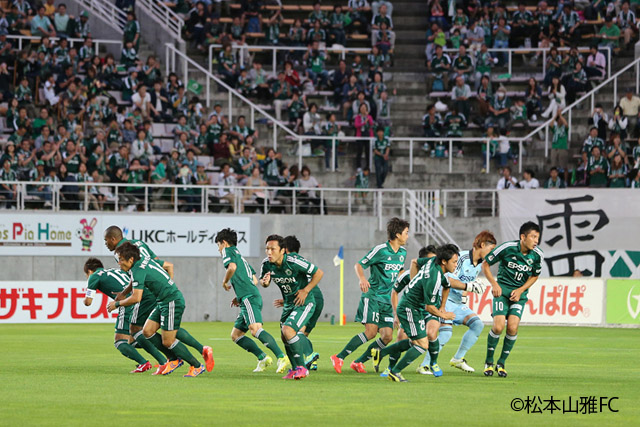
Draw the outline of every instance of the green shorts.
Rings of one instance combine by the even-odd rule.
[[[425,324],[426,324],[430,321],[434,321],[434,320],[440,323],[442,322],[441,318],[440,318],[429,313],[425,311],[425,318],[424,316]]]
[[[118,316],[116,320],[115,327],[115,333],[118,334],[130,335],[129,327],[130,325],[130,319],[132,311],[134,306],[130,306],[126,307],[118,307]]]
[[[492,316],[494,317],[499,315],[507,317],[513,315],[521,319],[526,303],[528,300],[528,292],[524,292],[520,297],[519,301],[515,302],[509,299],[510,293],[514,290],[506,287],[502,287],[502,295],[498,297],[493,297],[492,310]]]
[[[376,324],[380,328],[393,328],[394,316],[391,304],[374,300],[362,294],[355,320],[355,321],[364,324]]]
[[[411,340],[418,340],[427,337],[426,326],[425,318],[428,316],[424,310],[418,310],[408,307],[398,306],[397,314],[400,324],[404,331]]]
[[[316,305],[312,315],[311,316],[305,327],[305,332],[310,333],[315,327],[319,318],[322,313],[324,305],[324,301],[323,296],[321,292],[318,292],[314,294],[315,303]]]
[[[145,293],[144,293],[141,301],[133,306],[133,309],[131,315],[130,324],[136,326],[143,327],[146,321],[157,304],[155,299],[150,293],[146,292],[150,297],[145,297]]]
[[[280,320],[281,326],[288,326],[297,332],[308,323],[316,307],[315,299],[312,297],[307,297],[303,306],[289,305],[285,306]]]
[[[262,323],[262,319],[261,312],[263,303],[260,295],[252,295],[243,299],[240,303],[240,311],[233,327],[240,330],[243,332],[248,332],[250,324]]]
[[[159,323],[162,330],[166,331],[179,330],[181,319],[185,309],[185,305],[184,298],[181,296],[174,300],[166,302],[159,302],[152,312],[149,316],[149,320]]]

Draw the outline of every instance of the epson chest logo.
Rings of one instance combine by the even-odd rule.
[[[281,278],[277,277],[272,280],[277,284],[292,284],[296,282],[296,279],[291,277]]]
[[[511,269],[513,269],[524,272],[528,272],[532,270],[532,269],[530,266],[518,264],[514,262],[509,262],[508,264],[508,268]]]
[[[403,267],[402,265],[394,264],[385,264],[385,271],[387,270],[398,271],[402,269]]]

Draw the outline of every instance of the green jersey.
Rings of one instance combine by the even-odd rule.
[[[314,298],[319,298],[317,297],[323,298],[323,295],[318,285],[315,285],[311,290],[309,294],[314,296]],[[300,254],[293,252],[288,253],[288,257],[293,257],[304,260],[304,258],[299,255]],[[308,278],[307,284],[311,281],[312,275],[307,275],[307,280]]]
[[[401,299],[398,308],[405,307],[411,308],[415,310],[425,310],[425,305],[433,305],[440,309],[442,302],[441,289],[450,288],[448,280],[444,274],[442,267],[437,264],[435,256],[428,259],[426,263],[411,280],[407,286],[407,290]]]
[[[269,262],[268,258],[264,259],[262,264],[260,278],[264,277],[267,273],[271,273],[271,278],[275,284],[279,287],[283,297],[285,308],[289,306],[293,306],[296,292],[305,287],[309,282],[307,275],[314,275],[318,269],[315,265],[309,262],[301,256],[291,256],[285,253],[282,263],[279,267],[275,263]]]
[[[261,296],[256,286],[253,281],[253,277],[255,273],[253,269],[240,253],[235,245],[223,249],[222,256],[225,269],[227,269],[232,262],[237,266],[234,274],[231,279],[231,283],[233,287],[239,302],[250,296]]]
[[[500,286],[511,290],[519,288],[531,277],[540,275],[542,268],[543,252],[538,246],[524,255],[521,251],[520,241],[508,241],[496,247],[489,253],[485,259],[489,266],[500,262],[498,272],[497,281]]]
[[[408,270],[399,275],[396,281],[393,286],[393,290],[398,294],[400,294],[406,287],[410,282],[411,281],[410,274],[410,270],[409,272]]]
[[[129,273],[132,279],[132,285],[134,290],[139,289],[147,290],[154,295],[158,303],[163,302],[168,303],[182,297],[182,295],[169,275],[157,262],[150,258],[142,258],[134,264]]]
[[[116,246],[116,248],[122,245],[123,243],[128,242],[139,248],[140,254],[142,258],[149,258],[153,259],[161,265],[163,264],[163,261],[159,260],[157,255],[152,251],[146,243],[140,240],[123,238]]]
[[[96,271],[91,274],[88,280],[86,298],[94,298],[96,291],[100,291],[104,294],[113,299],[115,299],[116,295],[124,290],[124,288],[130,283],[130,276],[125,272],[117,268],[109,269],[98,268]]]
[[[358,262],[364,269],[371,268],[369,280],[370,288],[365,294],[368,297],[373,300],[386,303],[390,303],[390,297],[393,286],[399,274],[404,268],[404,263],[406,256],[406,249],[401,247],[395,253],[388,241],[371,249],[368,254]]]

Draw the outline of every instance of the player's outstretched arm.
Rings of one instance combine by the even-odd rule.
[[[225,290],[225,291],[229,291],[232,287],[228,284],[235,273],[237,266],[235,263],[232,262],[228,264],[225,275],[222,285]]]
[[[455,319],[455,314],[451,312],[447,312],[443,310],[438,308],[434,305],[426,305],[426,308],[427,312],[428,312],[434,316],[439,317],[446,320],[451,320]],[[445,302],[447,300],[441,299]],[[444,291],[443,293],[443,298],[444,296]]]
[[[164,261],[164,262],[162,266],[169,275],[172,280],[174,279],[174,267],[173,263],[167,262],[169,261]]]
[[[519,301],[522,293],[529,289],[534,283],[538,280],[539,276],[532,276],[527,279],[527,280],[524,285],[512,291],[509,297],[510,301]]]
[[[296,297],[294,303],[298,306],[303,305],[309,292],[319,283],[322,278],[324,274],[321,269],[317,269],[307,286],[301,289],[296,292]]]
[[[485,276],[491,285],[492,289],[492,294],[495,298],[496,297],[500,296],[502,293],[502,291],[491,271],[490,266],[486,261],[483,261],[482,266],[482,270]]]
[[[143,293],[143,289],[135,289],[131,295],[125,299],[121,301],[111,301],[107,306],[108,311],[111,312],[117,308],[121,306],[126,307],[133,305],[141,301]]]
[[[129,283],[123,290],[116,295],[115,301],[121,301],[125,299],[127,295],[131,293],[133,289],[132,283]]]

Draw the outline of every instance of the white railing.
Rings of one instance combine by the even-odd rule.
[[[406,190],[406,202],[402,203],[407,206],[411,233],[415,236],[424,236],[424,244],[429,246],[432,242],[437,245],[441,245],[447,243],[455,243],[454,240],[440,224],[437,220],[439,213],[439,191],[427,190],[414,191],[412,190]]]
[[[288,52],[297,51],[307,51],[307,47],[281,46],[242,45],[232,44],[232,50],[234,53],[239,52],[239,65],[244,67],[244,58],[247,52],[256,52],[271,51],[272,59],[272,73],[276,74],[278,65],[277,60],[277,51],[284,51]],[[323,50],[331,53],[335,53],[339,54],[341,59],[345,59],[347,54],[355,54],[362,53],[367,54],[371,52],[371,48],[335,48],[331,47]],[[209,46],[209,72],[213,73],[212,67],[214,56],[214,50],[221,50],[224,46],[220,44],[213,44]]]
[[[15,40],[17,45],[17,50],[23,50],[24,45],[28,42],[35,41],[39,42],[42,38],[38,36],[10,35],[6,35],[8,40]],[[118,45],[122,50],[122,40],[95,39],[91,39],[96,52],[99,52],[101,45]],[[84,44],[84,39],[74,38],[66,38],[68,41],[71,48],[76,44],[80,46]],[[55,42],[61,39],[58,37],[51,37],[50,40]]]
[[[546,74],[546,62],[547,54],[550,52],[550,48],[524,48],[487,48],[488,52],[507,53],[508,58],[507,63],[507,73],[511,76],[513,68],[513,55],[516,54],[542,53],[542,74]],[[612,52],[611,47],[599,47],[598,51],[606,51],[607,69],[606,77],[611,75],[611,68]],[[447,48],[442,50],[453,58],[457,55],[458,49]],[[590,47],[578,47],[578,52],[589,52]],[[569,51],[570,47],[556,47],[560,51]],[[533,77],[535,77],[531,70],[529,65],[527,65],[527,72]],[[472,57],[475,55],[468,51],[468,54]]]
[[[126,14],[124,11],[117,7],[112,2],[105,0],[74,0],[75,2],[91,11],[93,15],[97,16],[107,25],[116,31],[118,35],[123,35],[123,29],[127,21]]]
[[[440,214],[445,218],[454,211],[460,213],[454,216],[469,217],[470,211],[469,207],[471,202],[474,217],[481,216],[488,216],[495,217],[498,213],[498,190],[494,189],[447,189],[441,190],[440,207]],[[462,195],[462,200],[454,195]]]
[[[136,7],[144,10],[160,25],[171,35],[174,40],[178,41],[182,40],[182,29],[184,26],[184,21],[181,17],[168,7],[161,1],[156,0],[136,0]]]
[[[582,104],[588,99],[590,102],[590,107],[589,116],[594,109],[595,105],[595,95],[605,96],[611,94],[612,109],[619,103],[618,94],[618,79],[623,76],[628,77],[628,71],[635,72],[635,76],[634,81],[636,94],[640,92],[640,57],[621,69],[613,75],[585,94],[574,102],[563,109],[563,114],[569,114],[566,118],[568,125],[568,140],[571,141],[573,113],[573,109]],[[551,118],[526,135],[523,139],[530,139],[539,132],[544,131],[545,135],[545,157],[548,157],[549,145],[549,129],[551,122],[555,119]],[[612,84],[611,92],[603,90],[608,84]]]

